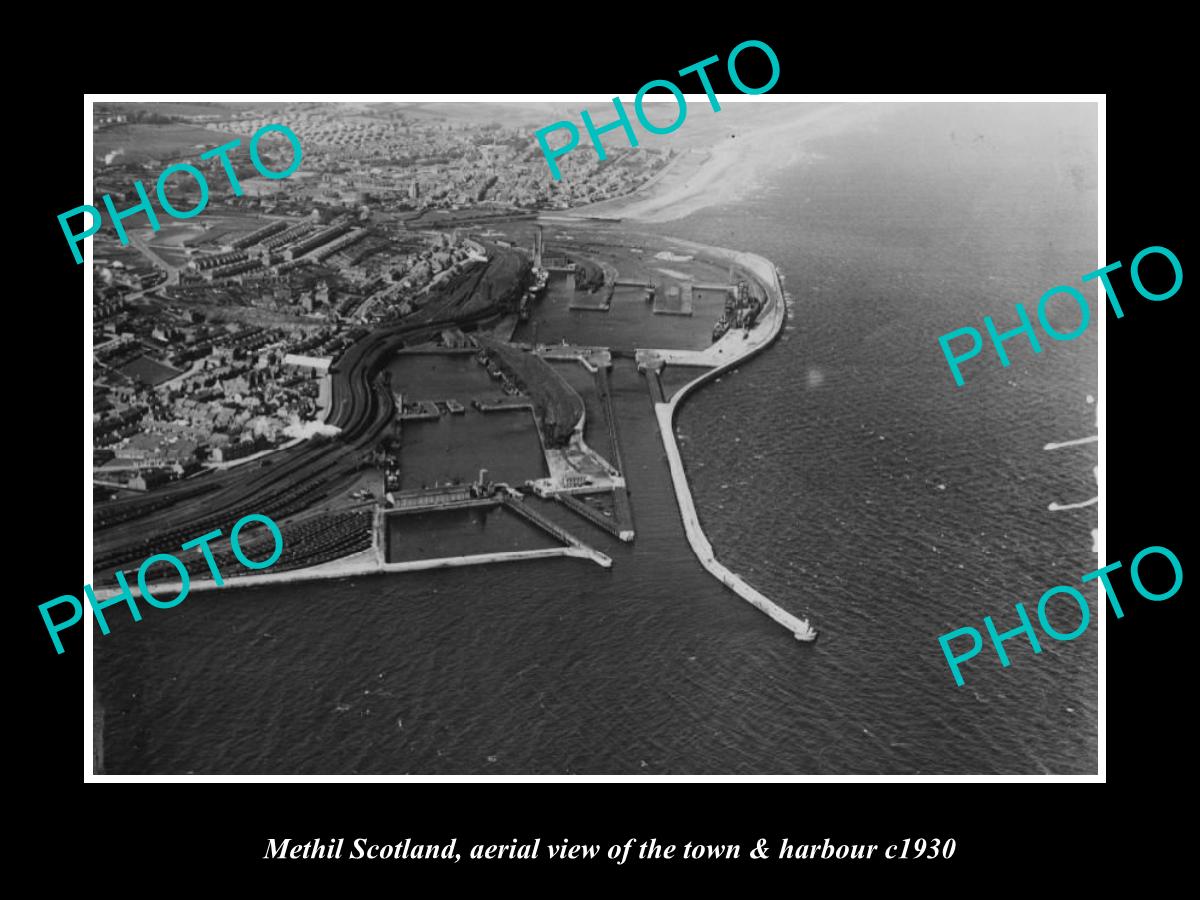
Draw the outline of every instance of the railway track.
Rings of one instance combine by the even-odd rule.
[[[474,325],[501,314],[498,299],[485,308],[465,315],[452,315],[455,307],[469,303],[483,278],[482,270],[456,291],[467,290],[463,303],[442,302],[417,321],[388,326],[361,338],[347,349],[332,366],[334,410],[328,421],[342,430],[335,439],[306,441],[268,456],[264,460],[174,485],[148,496],[117,501],[97,509],[94,518],[94,557],[97,580],[111,580],[113,569],[139,565],[149,554],[178,551],[181,544],[218,528],[224,536],[238,519],[249,513],[263,514],[280,524],[329,497],[343,480],[351,478],[394,418],[394,400],[380,376],[394,352],[401,344],[428,340],[447,327]],[[292,557],[291,566],[303,565],[305,559]],[[330,551],[325,546],[319,555],[324,556]]]

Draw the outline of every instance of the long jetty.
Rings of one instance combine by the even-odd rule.
[[[626,542],[632,541],[634,537],[634,531],[627,525],[628,517],[623,518],[618,512],[612,519],[605,516],[594,508],[579,500],[571,494],[557,493],[555,499],[572,511],[601,529]],[[624,488],[616,488],[620,492],[624,497]],[[626,508],[628,503],[626,498]]]
[[[623,477],[626,473],[621,451],[617,420],[612,400],[611,388],[606,366],[597,366],[594,376],[597,389],[603,404],[611,448],[612,462]],[[603,522],[602,527],[612,531],[621,541],[629,542],[635,538],[634,520],[627,489],[624,485],[619,485],[613,489],[615,528],[609,528],[610,520],[600,515]]]
[[[611,561],[608,557],[598,553],[535,509],[526,500],[516,500],[506,496],[501,501],[503,506],[550,534],[568,547],[602,556],[605,561],[596,560],[601,566],[611,566]]]
[[[613,407],[607,369],[601,366],[596,368],[594,375],[597,391],[603,405],[608,433],[613,465],[624,475],[625,467],[622,458],[615,414]]]
[[[349,577],[407,572],[488,564],[499,562],[512,562],[564,557],[584,559],[609,569],[613,561],[608,556],[577,541],[577,545],[528,550],[491,552],[471,555],[434,558],[382,564],[371,550],[316,566],[279,572],[224,578],[223,587],[256,587],[264,585],[307,582]],[[154,582],[148,586],[155,596],[177,594],[181,586],[179,581]],[[220,587],[211,579],[191,579],[188,593],[211,590]],[[98,601],[118,596],[119,590],[96,588],[95,593]]]
[[[808,622],[783,609],[717,560],[711,544],[703,532],[687,480],[674,432],[674,416],[683,399],[697,387],[769,346],[781,331],[786,315],[784,296],[777,269],[767,260],[750,253],[724,251],[722,255],[756,275],[763,284],[768,294],[768,303],[748,338],[727,334],[721,341],[740,341],[743,350],[685,385],[666,402],[655,402],[654,407],[670,468],[673,483],[688,541],[703,566],[727,587],[790,631],[797,640],[814,641],[817,633]],[[658,380],[656,371],[644,367],[643,372],[648,379]],[[678,241],[689,246],[712,253],[713,249]]]

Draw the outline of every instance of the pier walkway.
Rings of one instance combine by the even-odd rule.
[[[792,614],[775,603],[716,560],[712,546],[702,530],[674,434],[674,415],[681,401],[695,388],[768,346],[780,334],[786,314],[782,286],[774,266],[767,260],[749,253],[726,251],[729,260],[752,272],[767,289],[768,301],[757,324],[744,336],[739,333],[736,342],[723,338],[705,354],[716,367],[702,374],[676,392],[669,402],[656,401],[654,407],[688,541],[703,566],[715,577],[749,603],[792,632],[796,640],[814,641],[818,634],[807,621]],[[655,366],[639,365],[647,380],[652,395],[663,396]]]
[[[666,400],[659,376],[659,372],[658,368],[645,367],[641,369],[646,381],[652,403],[655,407],[666,402]]]
[[[526,397],[521,397],[491,400],[483,400],[473,399],[472,404],[476,409],[483,413],[502,412],[516,410],[534,410],[533,403]]]
[[[397,507],[383,511],[386,517],[418,513],[438,512],[480,507],[492,507],[501,504],[497,497],[481,497],[475,498],[450,495],[441,496],[427,494],[423,496],[417,496],[410,498],[398,498]]]
[[[612,458],[611,462],[621,474],[625,477],[625,466],[620,449],[621,445],[616,415],[613,405],[610,382],[606,367],[601,366],[596,369],[594,376],[598,393],[602,402],[608,428]],[[632,541],[635,536],[634,520],[627,489],[623,484],[613,489],[615,534],[621,541]]]
[[[623,527],[621,522],[616,514],[611,518],[604,515],[590,505],[569,494],[560,493],[555,495],[555,499],[572,511],[603,530],[623,541],[631,541],[634,536],[632,529]],[[623,495],[625,489],[616,489]]]
[[[632,508],[628,496],[628,492],[626,486],[618,486],[613,489],[614,507],[614,517],[618,525],[618,531],[617,536],[623,541],[632,541],[635,536]]]
[[[619,472],[625,474],[625,467],[622,459],[616,418],[612,403],[611,392],[607,370],[602,367],[598,367],[593,374],[598,394],[603,406],[611,449],[612,462]]]
[[[532,508],[523,500],[519,501],[506,497],[501,502],[505,507],[510,509],[517,515],[550,534],[565,545],[576,545],[582,543],[563,528]]]

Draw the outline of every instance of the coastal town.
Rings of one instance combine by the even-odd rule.
[[[95,127],[96,187],[136,210],[138,180],[205,151],[280,126],[303,139],[304,166],[281,180],[233,162],[237,177],[199,197],[173,191],[171,203],[205,213],[139,225],[135,211],[123,217],[127,243],[106,229],[93,238],[93,459],[97,584],[169,547],[197,529],[251,513],[269,517],[281,528],[281,558],[256,583],[571,556],[609,568],[613,559],[595,546],[599,534],[629,544],[636,533],[612,383],[642,385],[656,418],[640,413],[632,427],[660,432],[685,531],[699,562],[724,585],[807,642],[817,633],[716,561],[692,502],[672,424],[684,393],[767,346],[779,333],[785,313],[779,275],[760,257],[620,230],[620,218],[577,210],[643,189],[671,164],[671,155],[644,150],[568,160],[572,178],[549,183],[521,127],[396,105],[291,104],[269,109],[174,103],[152,111],[133,105],[98,106]],[[486,535],[454,518],[499,516]],[[204,559],[180,560],[202,587]]]
[[[458,226],[609,199],[631,192],[668,163],[666,153],[615,151],[606,162],[577,155],[567,182],[545,180],[535,148],[514,126],[448,120],[384,107],[359,116],[312,102],[273,109],[150,112],[98,105],[94,127],[97,144],[96,191],[133,205],[132,181],[192,155],[192,139],[216,145],[226,135],[247,136],[269,121],[282,121],[304,137],[305,167],[285,183],[238,172],[245,196],[237,197],[214,181],[211,205],[198,224],[165,220],[159,233],[133,231],[129,247],[107,232],[95,238],[93,311],[95,492],[98,500],[191,476],[203,467],[225,466],[310,435],[329,408],[320,386],[331,361],[372,326],[410,316],[436,295],[436,287],[487,261],[483,247]],[[106,138],[129,143],[131,131],[178,133],[159,151],[104,148]]]

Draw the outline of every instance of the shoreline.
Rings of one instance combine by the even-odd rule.
[[[711,195],[720,192],[719,185],[729,182],[728,173],[739,168],[741,150],[727,139],[707,148],[692,148],[683,152],[652,178],[627,195],[555,212],[568,220],[577,219],[582,222],[592,219],[632,220],[648,224],[656,224],[684,217],[714,202]],[[727,188],[728,199],[734,199],[739,191]]]
[[[851,129],[861,128],[894,111],[892,107],[873,103],[849,104],[806,103],[789,117],[741,118],[705,124],[707,131],[658,173],[629,194],[555,212],[563,220],[611,219],[657,224],[678,220],[711,206],[742,201],[781,170],[819,155],[809,148],[809,142]]]

